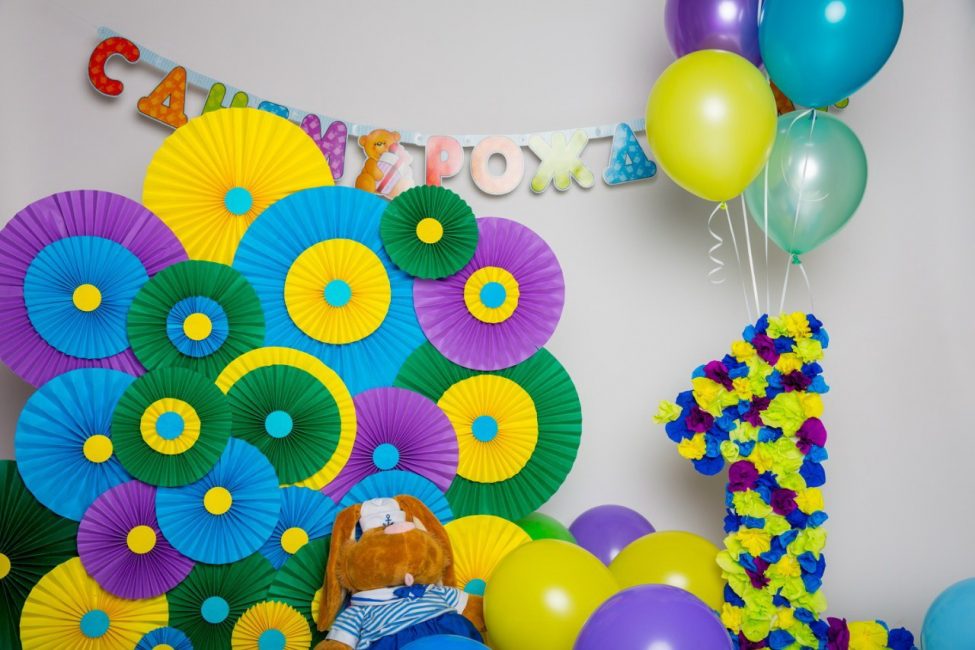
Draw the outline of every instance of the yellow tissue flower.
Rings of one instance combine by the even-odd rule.
[[[826,543],[826,531],[822,528],[807,528],[800,531],[794,541],[788,545],[788,553],[797,557],[805,552],[810,552],[818,559]]]
[[[796,622],[792,608],[779,608],[777,612],[776,618],[774,626],[779,629],[787,629],[793,626]]]
[[[767,335],[771,338],[777,338],[789,335],[785,319],[785,314],[778,316],[770,316],[768,322]]]
[[[705,434],[701,433],[697,433],[692,438],[682,440],[678,445],[678,453],[683,457],[690,460],[698,460],[704,457],[706,450]]]
[[[781,534],[791,529],[791,525],[786,518],[775,514],[770,514],[766,519],[764,530],[765,530],[773,537]]]
[[[786,333],[791,337],[798,340],[799,339],[807,338],[811,336],[811,329],[806,315],[801,312],[796,312],[784,316],[783,323]]]
[[[759,529],[741,528],[736,534],[743,547],[753,556],[757,556],[770,550],[770,536],[764,531]]]
[[[824,409],[820,394],[811,392],[801,392],[799,395],[803,410],[807,418],[819,418],[822,416]]]
[[[748,457],[760,474],[770,471],[774,464],[774,456],[768,448],[768,443],[759,443],[755,445],[752,454]]]
[[[824,500],[821,490],[817,488],[809,488],[799,491],[796,498],[796,502],[799,508],[803,513],[810,514],[817,511],[821,511],[825,509]]]
[[[848,625],[850,635],[849,650],[883,650],[887,648],[888,638],[888,632],[883,626],[876,622],[850,622]]]
[[[794,348],[797,355],[803,362],[808,363],[821,360],[824,355],[822,345],[818,340],[810,338],[799,340]]]
[[[736,492],[733,495],[733,504],[736,511],[743,516],[763,519],[772,513],[772,509],[770,505],[766,503],[758,492],[751,490]]]
[[[705,377],[694,377],[692,383],[693,395],[699,407],[715,417],[721,417],[723,408],[737,404],[739,400],[737,395],[726,390],[718,383]]]
[[[770,567],[770,572],[786,577],[797,577],[801,576],[801,567],[796,558],[785,554],[781,559]]]
[[[778,393],[772,400],[768,407],[761,415],[762,421],[768,426],[781,428],[786,436],[793,436],[807,418],[821,416],[823,412],[823,404],[819,394],[799,391]]]
[[[737,427],[730,432],[729,436],[732,441],[741,442],[757,441],[760,429],[743,420],[739,420],[737,423]]]
[[[742,615],[742,608],[735,607],[726,602],[723,605],[721,613],[721,620],[725,627],[737,634],[741,631]]]
[[[722,456],[727,462],[732,463],[740,459],[740,450],[737,444],[729,440],[720,442],[719,448]]]
[[[657,412],[653,417],[654,422],[657,424],[665,424],[676,420],[679,418],[682,409],[675,403],[667,400],[663,400],[659,403]]]
[[[732,342],[731,349],[731,354],[740,362],[744,362],[756,355],[756,350],[751,344],[743,340]]]
[[[742,400],[751,400],[753,396],[752,382],[748,379],[743,377],[736,378],[732,381],[735,394]]]
[[[791,373],[797,370],[801,370],[803,363],[799,356],[791,352],[781,354],[775,366],[775,367],[781,374],[786,375]]]

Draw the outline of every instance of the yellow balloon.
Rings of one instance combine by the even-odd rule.
[[[510,553],[495,568],[484,594],[485,620],[494,650],[571,650],[584,623],[597,608],[619,589],[609,570],[594,556],[580,547],[561,540],[543,539],[521,546]]]
[[[733,53],[719,50],[700,50],[682,57],[669,66],[657,80],[649,96],[646,113],[648,142],[661,168],[681,187],[707,200],[725,201],[739,194],[758,176],[769,157],[776,133],[777,115],[775,100],[769,84],[760,71],[747,60]]]
[[[624,548],[611,563],[609,568],[622,589],[642,584],[666,584],[683,589],[693,594],[717,611],[722,608],[724,583],[716,559],[719,549],[709,541],[693,533],[678,531],[662,531],[649,534],[633,542]]]

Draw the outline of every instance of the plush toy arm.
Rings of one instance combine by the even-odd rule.
[[[469,595],[467,602],[462,615],[470,621],[480,633],[484,634],[486,628],[484,619],[483,606],[483,598],[479,596]]]
[[[338,641],[325,639],[315,646],[314,650],[353,650],[352,647]]]

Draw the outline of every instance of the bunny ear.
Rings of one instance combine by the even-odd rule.
[[[323,588],[323,596],[320,607],[318,622],[318,628],[321,633],[330,628],[346,597],[346,593],[339,580],[339,567],[345,547],[354,541],[355,529],[360,516],[360,504],[355,504],[344,509],[337,515],[333,527],[329,554]]]
[[[455,577],[452,547],[447,532],[439,520],[421,500],[409,495],[400,495],[395,498],[407,516],[407,519],[422,524],[422,527],[435,537],[440,543],[444,550],[446,560],[444,571],[443,582],[445,586],[455,586]]]

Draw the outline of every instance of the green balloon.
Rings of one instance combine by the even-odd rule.
[[[851,219],[861,200],[866,186],[867,172],[866,156],[859,140],[852,130],[841,121],[824,112],[809,110],[790,113],[779,117],[777,135],[766,169],[745,189],[745,199],[754,220],[764,229],[766,199],[768,208],[768,236],[783,250],[796,256],[812,250],[830,238]]]
[[[575,544],[578,542],[565,526],[555,519],[547,515],[538,512],[534,512],[515,523],[529,535],[533,541],[544,539],[553,539],[565,541]]]

